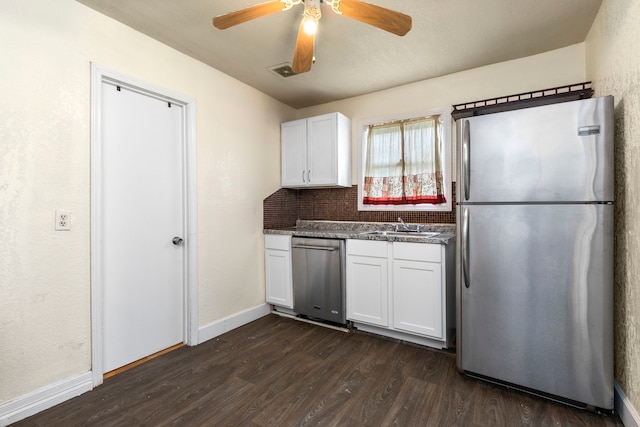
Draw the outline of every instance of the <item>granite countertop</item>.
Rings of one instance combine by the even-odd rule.
[[[455,224],[419,224],[420,231],[427,233],[437,231],[438,235],[428,235],[417,233],[392,233],[398,223],[363,222],[329,221],[318,221],[298,220],[295,227],[270,229],[264,229],[263,234],[275,234],[290,235],[300,237],[310,237],[390,241],[439,244],[450,244],[455,242]],[[376,231],[390,234],[370,234]],[[408,224],[413,228],[417,224]]]

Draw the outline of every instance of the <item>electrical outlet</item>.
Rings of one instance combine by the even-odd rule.
[[[70,212],[66,211],[55,211],[55,231],[70,231]]]

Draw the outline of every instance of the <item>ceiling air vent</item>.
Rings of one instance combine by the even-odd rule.
[[[285,78],[298,74],[293,71],[291,64],[287,63],[284,64],[282,64],[274,66],[269,68],[269,70]]]

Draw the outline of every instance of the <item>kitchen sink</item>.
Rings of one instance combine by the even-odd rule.
[[[434,237],[441,234],[441,232],[421,231],[392,231],[374,230],[372,231],[367,231],[358,233],[361,235],[367,235],[390,236],[411,236],[430,237]]]

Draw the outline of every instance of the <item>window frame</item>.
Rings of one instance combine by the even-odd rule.
[[[453,173],[452,160],[452,131],[453,123],[449,107],[438,107],[417,111],[391,114],[386,116],[361,119],[358,123],[357,131],[358,135],[358,211],[442,211],[446,212],[452,210],[452,177]],[[435,205],[431,204],[375,205],[364,205],[363,200],[363,190],[367,140],[366,135],[367,126],[401,120],[406,120],[435,115],[440,115],[442,122],[442,135],[443,143],[442,158],[444,194],[446,199],[445,203]]]

